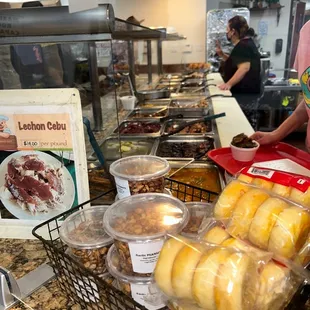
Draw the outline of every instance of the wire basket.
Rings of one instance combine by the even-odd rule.
[[[130,297],[121,292],[113,285],[113,281],[111,277],[107,275],[100,277],[84,267],[83,265],[74,259],[66,252],[68,248],[60,239],[59,234],[59,230],[63,220],[73,213],[99,201],[104,195],[110,195],[113,191],[116,195],[116,190],[110,190],[95,198],[88,201],[49,220],[37,226],[33,230],[33,235],[40,240],[43,244],[55,273],[61,290],[84,309],[109,310],[146,310],[146,308],[137,303]],[[218,193],[213,192],[196,187],[170,179],[166,179],[166,188],[171,191],[172,195],[183,201],[200,201],[211,202],[217,197]]]

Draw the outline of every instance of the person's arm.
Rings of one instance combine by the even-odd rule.
[[[251,138],[255,140],[261,144],[261,145],[277,143],[283,139],[288,135],[297,129],[301,127],[304,123],[308,121],[308,115],[306,110],[306,106],[304,100],[297,106],[297,107],[293,114],[288,118],[275,130],[271,132],[256,132]]]
[[[223,59],[225,62],[229,57],[229,55],[224,53],[218,40],[216,43],[216,51],[217,55]]]
[[[241,81],[249,70],[250,70],[251,65],[250,62],[244,62],[246,63],[241,63],[237,65],[238,69],[237,70],[231,79],[226,83],[219,85],[219,88],[222,90],[230,90],[230,89]]]

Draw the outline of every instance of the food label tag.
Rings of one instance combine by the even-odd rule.
[[[266,178],[271,179],[274,173],[274,171],[262,169],[254,168],[256,167],[251,167],[248,171],[249,174],[257,176],[262,176]]]
[[[164,240],[160,240],[160,241],[144,243],[128,243],[133,267],[133,271],[139,273],[152,273],[154,270],[161,250],[163,245]]]
[[[161,303],[156,303],[156,298],[157,299],[159,299],[157,301],[160,302],[160,296],[156,296],[150,295],[148,285],[144,285],[130,284],[131,288],[131,294],[133,299],[138,303],[150,310],[155,310],[166,307],[165,306],[165,305]],[[152,301],[152,304],[151,304],[145,300],[145,296],[147,299],[151,299],[150,298],[154,299],[154,305]]]
[[[122,199],[131,196],[129,185],[129,182],[126,180],[116,177],[115,176],[115,181],[118,194],[119,199]]]

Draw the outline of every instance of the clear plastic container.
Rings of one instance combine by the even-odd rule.
[[[185,204],[189,211],[189,215],[190,215],[188,223],[183,230],[181,234],[187,237],[192,238],[196,238],[200,230],[203,223],[204,218],[209,217],[210,217],[213,212],[213,207],[210,203],[198,202],[187,202],[189,203],[185,203]]]
[[[141,156],[132,156],[120,159],[114,162],[110,167],[110,173],[114,176],[118,194],[120,199],[133,195],[151,192],[163,193],[165,186],[165,176],[170,170],[170,166],[167,160],[159,157],[148,155],[143,155]]]
[[[113,242],[112,238],[105,231],[103,224],[103,218],[106,211],[109,207],[107,206],[99,206],[85,209],[72,214],[64,221],[60,229],[60,237],[63,242],[69,246],[68,254],[81,262],[85,268],[89,269],[96,274],[99,275],[106,273],[105,259],[109,248]]]
[[[134,300],[148,309],[152,310],[164,308],[165,306],[162,302],[161,294],[155,286],[154,278],[148,277],[139,277],[129,276],[123,273],[120,264],[120,259],[117,251],[114,244],[109,250],[106,263],[109,272],[116,280],[116,284],[117,288],[127,295],[131,296]]]
[[[120,264],[124,272],[129,275],[148,276],[153,272],[160,252],[167,233],[179,233],[187,224],[189,217],[189,212],[184,203],[173,197],[165,194],[153,193],[130,196],[114,203],[107,211],[104,216],[104,225],[107,231],[115,240],[115,245],[120,257]]]

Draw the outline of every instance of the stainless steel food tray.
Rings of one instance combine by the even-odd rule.
[[[162,110],[162,108],[153,108],[147,109],[139,108],[132,111],[128,116],[126,120],[133,121],[141,120],[146,121],[153,120],[151,119],[159,120],[163,118],[168,116],[169,113],[168,106],[165,111],[164,115],[160,116],[148,116],[150,117],[144,116],[145,117],[134,116],[139,112],[148,114],[149,113],[150,115],[155,113],[158,111]]]
[[[111,143],[114,143],[119,146],[119,142],[118,137],[114,136],[110,136],[104,140],[103,141],[100,145],[100,148],[107,162],[116,160],[122,157],[119,151],[119,147],[114,149],[113,147],[111,150]],[[141,148],[144,144],[147,151],[139,153],[139,155],[150,155],[152,151],[154,143],[155,143],[155,138],[141,137],[132,137],[122,136],[121,138],[120,136],[120,141],[127,142],[140,143]],[[136,153],[132,152],[122,152],[123,157],[128,156],[130,156],[134,154],[136,155]],[[87,159],[89,160],[93,160],[93,161],[97,160],[96,154],[94,153]]]
[[[176,144],[185,142],[190,143],[201,143],[207,141],[208,139],[212,139],[214,141],[211,143],[211,147],[210,150],[216,148],[217,146],[216,140],[214,136],[210,135],[207,135],[203,137],[197,137],[190,135],[186,136],[181,136],[171,137],[156,139],[151,153],[154,155],[162,157],[168,160],[175,161],[182,161],[187,160],[188,162],[189,157],[168,157],[160,156],[159,153],[160,146],[164,143],[172,144]],[[197,160],[200,161],[205,162],[205,160]]]
[[[182,114],[186,119],[186,117],[191,118],[197,118],[205,116],[209,114],[210,106],[211,101],[210,101],[208,106],[206,107],[196,107],[198,108],[190,107],[186,107],[197,102],[206,97],[202,96],[199,96],[201,97],[181,97],[172,99],[169,108],[169,115],[174,116],[172,115]],[[178,103],[180,107],[174,107],[170,106],[172,105],[174,101],[178,101]]]
[[[140,108],[148,108],[146,109],[153,108],[158,108],[167,107],[170,103],[171,99],[158,99],[156,100],[149,100],[142,102],[139,103],[137,107]],[[151,105],[154,107],[149,106],[147,105]]]
[[[185,167],[184,168],[184,169],[197,168],[211,168],[216,170],[219,177],[219,184],[222,191],[225,187],[225,184],[223,176],[221,172],[218,167],[218,166],[215,165],[207,162],[194,162]],[[183,161],[173,160],[169,160],[170,167],[173,169],[174,168],[180,168],[184,166],[184,164],[186,164],[184,160]]]
[[[201,87],[205,85],[206,81],[205,79],[200,79],[190,78],[185,80],[181,83],[181,87]]]
[[[123,136],[140,137],[155,137],[153,138],[159,137],[162,133],[163,128],[163,124],[161,123],[157,120],[145,120],[147,121],[141,120],[128,120],[124,121],[118,127],[117,126],[113,132],[114,135],[118,135],[119,129],[121,130],[130,123],[155,123],[160,125],[160,128],[158,132],[154,133],[136,133],[128,134],[120,133],[119,135],[123,137]]]
[[[196,96],[199,95],[205,94],[205,88],[202,88],[202,86],[198,87],[181,87],[178,92],[179,94],[192,95]]]
[[[173,123],[177,123],[179,125],[183,124],[182,125],[186,122],[192,121],[195,119],[191,118],[182,118],[184,119],[179,119],[169,120],[164,123],[163,133],[169,133],[167,132],[168,126],[169,126]],[[210,122],[211,128],[211,130],[205,133],[192,133],[186,134],[182,133],[178,133],[172,136],[180,136],[185,137],[189,135],[191,135],[197,137],[203,137],[208,135],[212,135],[214,134],[213,127],[214,125],[212,121],[207,121]]]

